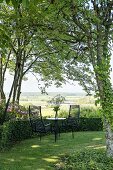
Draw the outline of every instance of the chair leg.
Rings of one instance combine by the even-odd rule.
[[[40,132],[39,138],[40,136],[40,142],[42,137],[41,133]]]
[[[55,128],[54,134],[55,132],[55,142],[56,142],[58,137],[58,133],[56,129]]]
[[[61,132],[59,127],[59,129],[59,136],[60,138],[60,134]]]
[[[74,131],[72,127],[72,138],[74,138]]]

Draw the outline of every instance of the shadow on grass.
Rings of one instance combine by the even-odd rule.
[[[3,153],[0,153],[0,170],[52,170],[54,169],[54,165],[58,160],[61,155],[76,151],[84,150],[85,148],[94,149],[99,148],[97,147],[103,148],[105,147],[104,132],[77,132],[75,133],[75,137],[73,140],[71,133],[63,133],[56,143],[54,141],[54,136],[52,135],[48,136],[44,136],[40,142],[39,138],[35,138],[23,141],[19,144],[14,146],[11,150]]]

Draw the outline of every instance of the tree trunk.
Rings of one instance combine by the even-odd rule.
[[[15,74],[13,82],[11,88],[8,99],[6,103],[5,109],[2,117],[2,120],[1,124],[3,124],[6,118],[7,112],[7,111],[11,98],[14,86],[14,85],[16,78],[17,75]]]
[[[18,86],[17,91],[16,102],[19,104],[20,97],[21,91],[22,78],[22,74],[19,78]]]
[[[16,102],[19,104],[20,97],[21,91],[22,80],[24,75],[23,71],[24,67],[25,57],[25,51],[23,51],[23,57],[21,58],[21,62],[20,69],[18,70],[20,70],[19,74],[18,83],[17,94],[16,98]]]
[[[1,93],[2,85],[2,58],[0,54],[0,103],[2,99],[2,91]]]
[[[108,157],[112,157],[113,159],[113,131],[111,129],[110,124],[106,122],[106,126],[105,124],[106,128],[106,145],[107,155]]]
[[[20,50],[20,39],[18,39],[18,49],[19,47],[18,52],[16,58],[16,63],[15,72],[16,78],[14,83],[13,96],[12,103],[15,104],[17,96],[17,92],[19,84],[19,82],[21,74],[21,71],[22,67],[21,69],[22,65],[22,50]]]
[[[15,73],[15,78],[16,76],[13,86],[13,94],[12,103],[15,104],[16,97],[18,84],[19,72],[18,66],[17,68],[16,66]]]
[[[4,78],[3,80],[2,67],[3,67],[2,62],[2,56],[0,56],[0,103],[1,101],[6,99],[5,94],[3,90],[3,86],[4,82],[3,83]]]

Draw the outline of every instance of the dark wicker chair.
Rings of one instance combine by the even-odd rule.
[[[70,105],[69,112],[68,118],[69,117],[74,117],[79,119],[80,115],[80,105]]]
[[[72,136],[74,139],[74,131],[78,130],[79,124],[80,110],[80,106],[78,105],[70,105],[69,112],[69,114],[67,118],[66,117],[65,128],[67,131],[71,131],[72,132]]]
[[[41,141],[41,137],[44,135],[49,133],[50,131],[51,133],[51,124],[50,123],[46,123],[46,125],[42,117],[41,110],[41,106],[29,106],[29,117],[31,128],[32,128],[32,132],[34,132],[38,134],[40,138]]]

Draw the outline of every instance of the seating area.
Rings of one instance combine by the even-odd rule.
[[[59,167],[58,162],[57,164],[58,159],[60,160],[61,155],[66,153],[66,158],[69,152],[72,156],[73,151],[75,153],[83,148],[83,151],[86,147],[92,150],[92,147],[105,147],[102,144],[102,139],[104,135],[104,132],[100,132],[103,128],[101,119],[97,118],[84,118],[79,116],[82,114],[82,107],[80,111],[80,106],[76,105],[70,105],[67,113],[60,115],[59,111],[57,117],[53,116],[54,117],[44,117],[43,110],[42,106],[38,106],[30,105],[27,111],[27,116],[29,115],[29,120],[28,117],[24,119],[16,119],[5,123],[3,127],[3,132],[1,138],[1,146],[4,150],[7,148],[11,150],[9,152],[1,153],[1,169],[7,169],[11,167],[10,169],[34,169],[54,169],[55,166]]]
[[[43,119],[41,108],[41,106],[29,106],[29,116],[30,124],[32,128],[32,132],[35,133],[39,134],[40,139],[41,141],[42,136],[47,134],[50,133],[54,134],[55,136],[55,143],[57,140],[59,136],[60,138],[60,134],[63,129],[64,132],[71,131],[72,133],[72,138],[74,138],[74,134],[75,128],[76,130],[79,125],[80,110],[80,106],[78,105],[70,105],[69,108],[69,112],[67,116],[67,117],[63,118],[65,117],[60,118],[58,117],[46,118],[49,122],[49,123],[45,123]],[[50,123],[51,121],[53,123]]]

